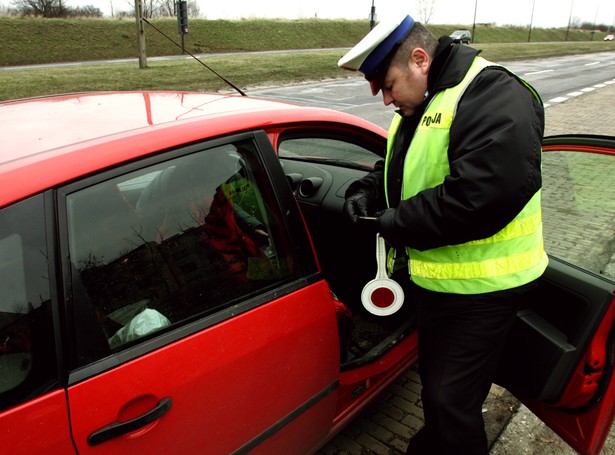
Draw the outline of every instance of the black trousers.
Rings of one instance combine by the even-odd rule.
[[[484,455],[488,453],[488,446],[482,413],[482,407],[492,384],[506,339],[525,292],[534,286],[527,285],[513,290],[481,295],[457,295],[436,293],[420,289],[413,289],[413,296],[417,303],[419,339],[419,372],[422,384],[422,397],[425,426],[410,443],[407,454],[425,454]]]

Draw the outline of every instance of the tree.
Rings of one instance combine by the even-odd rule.
[[[176,13],[175,8],[175,0],[161,0],[159,6],[159,10],[160,16],[167,17],[173,17]]]
[[[188,12],[190,17],[201,17],[201,13],[200,8],[197,1],[195,0],[188,0]]]
[[[69,7],[67,16],[74,17],[80,17],[99,18],[103,17],[102,11],[98,8],[92,5],[87,5],[82,7],[70,8]]]
[[[142,0],[142,9],[143,7],[142,13],[143,17],[147,19],[153,18],[159,16],[159,0]]]
[[[436,5],[436,0],[418,0],[418,15],[419,21],[425,25],[429,24],[430,19]]]
[[[177,14],[176,7],[177,0],[144,0],[144,8],[148,10],[152,17],[173,17]],[[189,0],[187,4],[189,17],[200,17],[200,9],[196,1],[197,0]],[[149,2],[149,4],[146,8],[145,2]]]
[[[62,0],[13,0],[13,4],[15,7],[21,14],[28,15],[40,16],[48,18],[61,17],[65,17],[67,12]]]
[[[13,3],[18,14],[32,16],[36,16],[48,18],[87,17],[103,17],[102,11],[98,8],[92,5],[79,6],[74,8],[66,5],[63,0],[14,0]]]

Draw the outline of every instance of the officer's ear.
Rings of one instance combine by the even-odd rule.
[[[411,53],[410,58],[408,63],[411,69],[418,69],[422,74],[427,74],[430,66],[431,59],[428,53],[424,49],[420,48],[415,48]]]

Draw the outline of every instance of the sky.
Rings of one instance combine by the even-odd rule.
[[[615,0],[421,0],[427,3],[432,2],[434,6],[429,24],[463,24],[472,25],[476,14],[476,23],[493,23],[497,25],[509,25],[541,27],[567,27],[570,18],[575,21],[603,24],[613,27],[615,20]],[[418,20],[423,20],[418,7],[420,0],[225,0],[195,0],[199,5],[202,17],[208,19],[276,18],[301,19],[316,17],[325,18],[367,19],[373,3],[376,9],[377,20],[382,20],[402,14],[409,14]],[[99,8],[106,15],[110,15],[111,5],[116,12],[130,10],[135,0],[64,0],[69,6],[92,5]],[[8,7],[12,0],[0,0],[0,6]]]
[[[567,27],[571,14],[582,21],[602,23],[610,26],[615,18],[615,0],[432,0],[434,5],[432,16],[429,22],[433,24],[474,24],[474,14],[476,9],[476,23],[496,23],[496,25],[522,25],[527,26],[532,22],[533,26],[546,27]],[[420,17],[417,0],[288,0],[275,1],[230,0],[219,2],[208,0],[199,0],[202,14],[211,19],[222,18],[229,18],[233,19],[259,17],[309,18],[310,17],[359,19],[368,17],[373,1],[378,20],[406,13],[416,18]]]

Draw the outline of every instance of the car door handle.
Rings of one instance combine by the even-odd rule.
[[[90,434],[88,438],[88,444],[91,446],[95,446],[108,440],[136,430],[158,419],[168,412],[172,405],[172,400],[168,397],[160,400],[157,406],[150,411],[134,419],[124,422],[115,422],[96,431]]]

